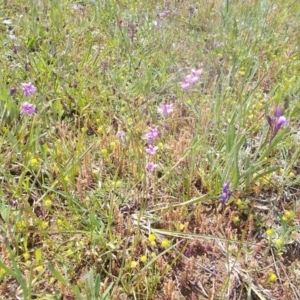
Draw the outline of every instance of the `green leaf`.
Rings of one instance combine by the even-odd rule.
[[[49,265],[48,268],[49,270],[56,279],[65,285],[68,285],[68,281],[61,275],[59,271],[55,269],[52,265]]]

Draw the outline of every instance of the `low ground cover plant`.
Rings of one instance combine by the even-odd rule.
[[[299,32],[300,4],[296,1],[144,1],[74,1],[70,0],[36,1],[4,1],[0,2],[0,149],[0,291],[1,299],[193,299],[300,299],[300,253],[299,152],[300,71]]]

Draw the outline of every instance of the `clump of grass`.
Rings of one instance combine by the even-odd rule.
[[[2,243],[0,265],[0,289],[3,299],[21,298],[26,299],[232,299],[254,298],[259,299],[299,299],[299,273],[297,267],[299,252],[299,171],[298,122],[299,102],[297,24],[300,6],[292,1],[232,3],[228,1],[216,1],[212,4],[193,1],[189,3],[149,1],[84,1],[79,3],[64,1],[17,3],[5,1],[0,5],[1,56],[2,70],[0,77],[0,146],[2,155],[0,159],[0,231]]]

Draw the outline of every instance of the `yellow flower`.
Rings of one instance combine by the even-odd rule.
[[[185,227],[185,225],[181,223],[179,225],[179,230],[183,230]]]
[[[27,260],[25,263],[26,268],[27,267],[30,267],[31,265],[31,261]]]
[[[272,273],[269,275],[268,281],[273,283],[274,282],[278,279],[277,278],[276,274]]]
[[[117,145],[116,144],[113,140],[110,144],[110,147],[113,148]]]
[[[43,270],[43,266],[41,264],[40,266],[38,266],[34,269],[38,272],[41,272]]]
[[[274,230],[270,228],[266,230],[266,233],[268,237],[269,237],[273,236],[274,232]]]
[[[58,219],[56,223],[58,227],[61,227],[63,225],[63,221],[60,219]]]
[[[170,243],[167,239],[163,239],[165,240],[162,240],[161,245],[163,248],[168,248],[170,244]]]
[[[138,263],[135,261],[131,261],[130,265],[131,269],[132,267],[133,269],[137,267]]]
[[[233,218],[233,222],[234,224],[238,224],[240,220],[239,217],[240,216],[234,216]]]
[[[52,203],[51,199],[47,198],[44,200],[44,204],[46,207],[50,207],[52,204]]]
[[[236,204],[239,206],[243,203],[241,199],[240,198],[236,200]]]
[[[48,227],[49,223],[47,221],[43,221],[41,227],[43,228],[41,229],[46,229]]]
[[[74,252],[70,249],[69,249],[66,251],[66,255],[70,255]]]
[[[35,158],[32,158],[30,161],[30,162],[32,165],[36,165],[38,162],[39,161]]]
[[[275,241],[275,245],[278,247],[281,247],[283,243],[284,242],[280,239],[276,239]]]
[[[150,234],[148,238],[148,239],[151,243],[154,242],[155,242],[156,238],[157,237],[153,234]]]
[[[108,151],[107,149],[102,149],[101,152],[102,155],[105,156],[107,155]]]
[[[25,227],[25,222],[23,221],[19,221],[16,223],[16,227],[19,229],[24,229]]]
[[[23,252],[23,256],[25,260],[28,260],[30,256],[29,252],[25,252],[24,254]]]
[[[52,284],[56,281],[55,277],[51,277],[49,281],[50,281],[51,285]]]
[[[147,257],[148,256],[144,255],[140,257],[140,261],[144,263],[147,261]]]
[[[285,218],[289,218],[288,219],[293,217],[293,213],[290,211],[286,211],[284,215],[287,217]]]
[[[119,180],[114,182],[114,187],[118,187],[121,186],[122,182]]]
[[[102,133],[103,131],[103,127],[101,126],[99,126],[97,130],[98,133]]]

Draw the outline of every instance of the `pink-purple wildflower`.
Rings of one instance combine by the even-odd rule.
[[[26,102],[24,102],[21,106],[21,114],[24,115],[31,115],[36,113],[36,109],[34,105],[30,103]]]
[[[219,48],[224,46],[224,43],[222,42],[215,42],[214,45],[216,48]]]
[[[169,10],[166,10],[162,12],[159,14],[159,17],[164,18],[168,16],[170,12]]]
[[[182,89],[187,89],[191,88],[193,84],[194,84],[198,81],[200,76],[203,72],[204,71],[202,67],[201,69],[195,70],[197,69],[192,69],[190,74],[186,75],[185,79],[184,81],[179,83]]]
[[[275,137],[278,132],[283,126],[288,124],[290,122],[282,115],[282,111],[281,108],[278,107],[276,111],[276,113],[275,117],[270,117],[272,116],[267,115],[267,119],[269,124],[271,128],[271,140]]]
[[[116,134],[116,135],[118,138],[123,139],[125,136],[125,132],[121,130],[122,131],[118,131]]]
[[[30,82],[28,83],[23,83],[21,84],[21,88],[25,96],[30,96],[34,94],[37,90],[37,88]]]
[[[151,155],[155,155],[157,150],[160,148],[158,146],[154,146],[151,144],[146,147],[148,148],[145,148],[146,153],[150,154]]]
[[[152,162],[148,163],[146,166],[146,170],[151,173],[154,172],[157,167],[157,164],[156,164]]]
[[[233,192],[229,189],[230,185],[230,181],[229,181],[223,185],[222,190],[222,194],[220,195],[220,199],[222,203],[222,204],[226,204],[224,203],[231,197],[232,193]]]
[[[156,139],[161,137],[161,133],[157,127],[152,127],[154,128],[149,128],[148,132],[142,137],[145,139],[146,139],[148,144],[153,144],[154,140],[156,140]]]
[[[173,104],[161,104],[157,110],[157,112],[161,114],[165,117],[172,113],[173,111]]]

